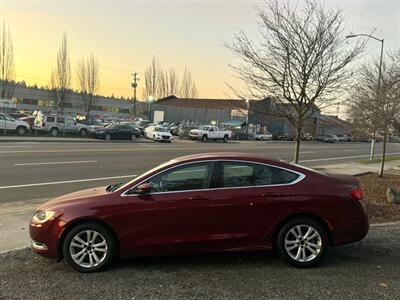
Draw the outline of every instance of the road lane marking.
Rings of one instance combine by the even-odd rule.
[[[138,175],[123,175],[121,176],[117,176],[98,178],[92,178],[86,179],[70,180],[64,181],[50,182],[36,183],[26,184],[16,185],[4,186],[0,186],[0,189],[22,188],[25,187],[41,186],[50,185],[64,184],[73,183],[85,182],[94,181],[101,181],[106,180],[124,178],[135,177]]]
[[[352,149],[347,149],[343,151],[348,152],[353,152],[357,150]]]
[[[362,155],[352,156],[339,157],[327,158],[315,159],[301,160],[298,162],[309,162],[326,161],[335,160],[350,159],[357,158],[370,157],[370,154],[366,155]],[[396,152],[398,153],[386,153],[387,157],[389,155],[399,155],[400,153],[400,152]]]
[[[316,152],[314,151],[303,151],[299,152],[299,154],[312,154]]]
[[[90,163],[97,163],[97,160],[89,160],[85,161],[68,161],[50,162],[45,162],[27,163],[19,163],[13,165],[15,166],[25,166],[42,165],[50,165],[67,164],[73,164]]]

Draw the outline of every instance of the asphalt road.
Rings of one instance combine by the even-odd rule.
[[[225,144],[221,142],[209,142],[175,141],[171,144],[149,143],[64,143],[48,142],[36,143],[32,142],[20,143],[4,142],[0,144],[0,203],[53,197],[81,189],[125,181],[169,159],[184,155],[207,152],[228,151],[254,153],[288,161],[292,161],[294,142],[232,142]],[[300,155],[302,164],[310,166],[324,165],[365,158],[369,157],[370,145],[366,143],[340,143],[332,144],[310,143],[302,143]],[[392,154],[400,154],[400,144],[389,144],[387,153]],[[380,148],[380,143],[376,146]],[[377,153],[381,153],[378,148]]]
[[[59,263],[37,256],[29,250],[22,250],[0,255],[0,299],[179,299],[340,299],[400,299],[400,249],[399,236],[400,224],[381,227],[372,227],[365,241],[332,249],[319,267],[311,269],[297,269],[287,265],[271,253],[236,253],[138,258],[121,261],[105,272],[90,274],[77,273],[63,261]]]

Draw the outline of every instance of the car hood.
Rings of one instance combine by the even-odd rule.
[[[107,186],[100,186],[102,187],[98,187],[79,191],[67,194],[64,195],[53,199],[45,203],[38,208],[41,209],[52,209],[52,208],[60,206],[60,205],[65,206],[71,205],[75,203],[84,201],[94,197],[96,197],[108,194],[106,190]]]
[[[199,133],[202,131],[198,129],[193,129],[189,131],[191,132],[189,133]]]

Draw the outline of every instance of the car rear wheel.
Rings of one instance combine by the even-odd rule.
[[[105,140],[111,140],[111,134],[107,133],[105,135]]]
[[[228,135],[225,135],[223,138],[223,142],[226,143],[228,142]]]
[[[52,128],[50,131],[51,136],[55,137],[56,136],[58,135],[58,131],[60,131],[56,128]]]
[[[27,131],[27,128],[23,126],[19,126],[17,129],[17,134],[21,136],[25,135]]]
[[[319,223],[309,218],[297,218],[286,223],[281,229],[278,235],[276,247],[280,256],[289,263],[297,267],[311,267],[319,263],[325,254],[328,243],[327,233],[324,227]]]
[[[134,134],[132,134],[131,137],[131,141],[135,142],[137,140],[137,136]]]
[[[67,235],[63,244],[63,253],[66,260],[72,267],[80,272],[86,272],[86,273],[98,271],[108,266],[113,260],[116,253],[116,244],[114,236],[108,229],[101,225],[94,223],[85,223],[75,226]]]

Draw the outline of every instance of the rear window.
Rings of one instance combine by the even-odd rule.
[[[65,123],[65,118],[61,117],[57,117],[57,123]]]
[[[51,123],[55,122],[55,117],[47,117],[47,122],[53,122]]]

